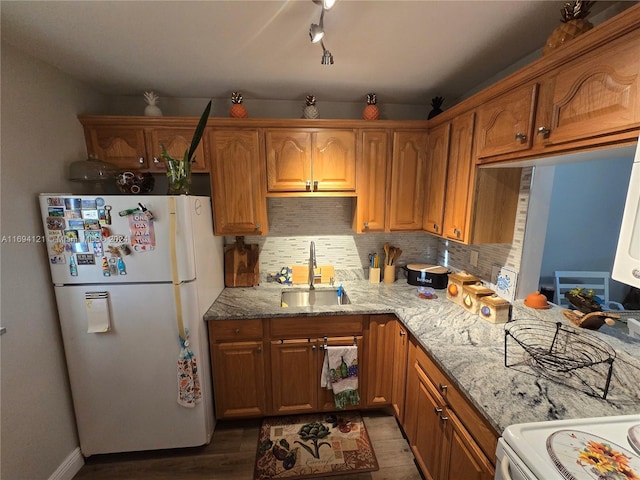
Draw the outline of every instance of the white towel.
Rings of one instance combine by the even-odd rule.
[[[358,355],[357,346],[330,346],[326,349],[321,379],[321,387],[333,390],[336,406],[339,409],[343,409],[347,404],[358,405],[360,400],[358,392]]]

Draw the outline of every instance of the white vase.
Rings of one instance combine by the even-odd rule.
[[[153,116],[157,117],[163,115],[161,110],[160,109],[157,105],[148,105],[145,107],[144,114],[146,116]]]

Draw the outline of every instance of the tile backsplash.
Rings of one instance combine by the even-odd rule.
[[[398,263],[429,263],[446,265],[456,269],[464,269],[488,281],[491,277],[491,267],[496,264],[503,265],[519,271],[526,218],[532,169],[527,167],[523,171],[513,244],[497,244],[468,246],[446,241],[423,232],[355,234],[351,228],[356,199],[347,197],[292,198],[268,198],[269,235],[265,237],[255,236],[245,237],[245,244],[260,244],[260,273],[263,280],[268,273],[279,271],[282,266],[307,265],[311,241],[315,242],[318,265],[329,264],[340,270],[367,271],[369,253],[376,252],[383,256],[383,246],[385,242],[401,248],[403,252]],[[479,254],[478,268],[470,265],[470,250],[477,250]],[[225,244],[233,243],[236,237],[226,237]]]

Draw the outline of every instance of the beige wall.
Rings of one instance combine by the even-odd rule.
[[[1,243],[1,323],[8,331],[1,337],[1,456],[0,477],[4,480],[28,479],[33,480],[50,478],[78,446],[61,338],[49,274],[45,245],[41,243]],[[65,166],[71,161],[84,158],[86,154],[82,130],[75,115],[86,109],[101,108],[101,97],[52,67],[25,55],[4,43],[1,47],[1,236],[43,234],[37,203],[37,194],[41,192],[70,191],[75,187],[65,180]]]

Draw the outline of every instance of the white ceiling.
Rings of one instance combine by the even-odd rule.
[[[310,0],[212,1],[2,1],[0,5],[2,40],[51,64],[108,95],[140,95],[143,91],[154,90],[162,97],[227,98],[233,90],[241,91],[245,99],[276,99],[301,100],[311,92],[321,101],[360,102],[372,91],[382,103],[428,104],[433,96],[443,96],[450,102],[528,54],[542,47],[551,31],[559,24],[562,1],[370,1],[340,0],[325,15],[325,46],[335,57],[335,65],[321,66],[322,48],[309,42],[309,24],[318,22],[321,8]]]

